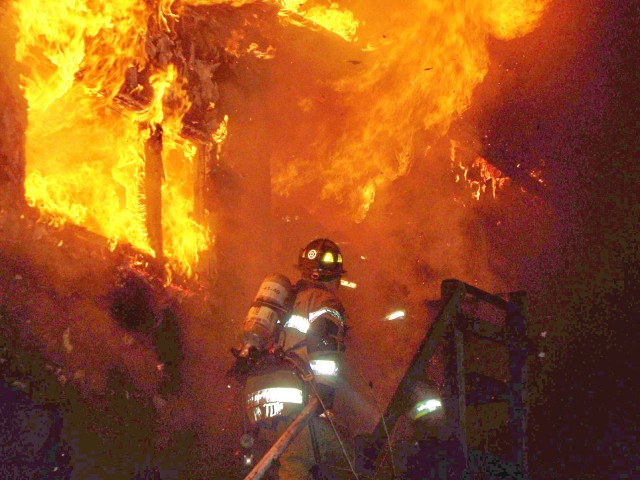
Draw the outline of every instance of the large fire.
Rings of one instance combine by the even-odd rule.
[[[25,187],[29,201],[58,220],[69,220],[106,236],[112,243],[127,242],[150,254],[161,254],[152,249],[145,221],[147,214],[145,183],[145,146],[156,126],[162,125],[163,161],[162,203],[164,240],[162,253],[185,269],[193,265],[199,252],[207,248],[211,234],[193,219],[192,162],[195,151],[194,145],[180,136],[182,118],[189,107],[182,79],[171,64],[154,70],[149,79],[151,98],[132,109],[120,108],[116,99],[132,66],[146,66],[145,38],[150,15],[143,2],[66,2],[22,1],[18,4],[21,34],[17,49],[17,57],[28,68],[24,77],[25,94],[29,103],[29,126],[27,134],[27,176]]]
[[[314,152],[295,165],[284,159],[275,181],[278,191],[287,193],[292,185],[313,184],[319,176],[314,166],[323,164],[321,177],[333,179],[322,186],[322,197],[335,199],[346,204],[357,221],[365,217],[377,191],[408,172],[414,162],[424,160],[429,147],[447,132],[452,122],[468,108],[474,88],[483,80],[489,68],[488,36],[509,39],[529,32],[537,23],[547,3],[543,0],[508,1],[441,0],[397,2],[368,2],[362,9],[357,39],[363,53],[358,60],[358,69],[336,80],[332,86],[340,93],[346,115],[329,115],[324,123],[332,123],[334,128],[318,125],[319,134],[310,150]]]
[[[196,212],[197,156],[202,152],[219,153],[228,129],[240,128],[232,117],[216,118],[216,94],[198,108],[216,119],[210,122],[187,121],[193,105],[187,73],[189,52],[176,52],[176,26],[186,10],[222,5],[228,9],[259,3],[270,6],[263,15],[275,15],[284,23],[327,32],[354,46],[362,55],[352,63],[358,67],[322,81],[322,88],[332,90],[343,114],[338,118],[330,111],[324,111],[314,99],[301,99],[299,106],[318,126],[312,145],[304,155],[272,154],[274,191],[284,195],[322,179],[321,196],[339,200],[357,221],[364,218],[378,190],[409,171],[413,162],[423,159],[430,143],[446,133],[452,121],[468,107],[474,87],[482,81],[488,69],[487,36],[510,39],[533,30],[549,0],[430,0],[394,2],[356,1],[336,3],[325,1],[159,0],[75,1],[16,0],[20,33],[15,55],[24,66],[23,87],[29,104],[26,195],[51,221],[76,223],[105,236],[114,245],[124,241],[149,254],[167,259],[175,270],[191,275],[201,253],[211,248],[216,232],[205,212]],[[270,45],[252,44],[241,50],[238,42],[228,41],[225,48],[230,56],[251,55],[267,60],[278,54]],[[198,88],[208,86],[207,72]]]

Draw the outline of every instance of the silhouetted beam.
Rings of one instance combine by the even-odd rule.
[[[145,223],[150,245],[155,253],[157,259],[163,259],[162,211],[162,196],[161,189],[164,176],[164,171],[162,155],[163,143],[163,131],[161,125],[154,125],[149,127],[151,134],[145,145],[144,181],[143,185],[144,189]]]
[[[506,338],[509,354],[509,385],[510,389],[509,402],[509,430],[514,443],[514,462],[521,465],[526,476],[528,472],[528,467],[526,433],[526,417],[525,386],[527,379],[527,371],[528,341],[526,334],[526,320],[527,300],[525,292],[516,292],[510,295],[510,300],[518,305],[518,309],[508,312],[505,325]]]
[[[470,332],[477,337],[499,343],[505,343],[505,338],[503,328],[482,320],[476,317],[459,312],[457,317],[459,326],[466,332]]]

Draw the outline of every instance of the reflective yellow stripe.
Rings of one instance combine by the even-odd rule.
[[[340,282],[341,285],[346,287],[354,289],[357,288],[357,284],[354,282],[349,281],[344,279],[341,279]]]
[[[325,315],[323,314],[327,313],[336,318],[342,325],[344,322],[342,315],[336,310],[331,308],[326,307],[321,309],[320,309],[309,314],[309,320],[312,324],[314,320],[320,316]]]
[[[311,324],[317,318],[325,314],[328,314],[338,320],[342,326],[344,322],[343,318],[337,310],[325,307],[309,314],[309,318],[308,319],[300,315],[291,315],[284,326],[295,329],[303,333],[307,333]]]
[[[270,388],[259,390],[248,395],[247,403],[251,406],[267,403],[273,403],[277,402],[301,404],[303,403],[303,393],[301,389],[293,388],[278,387],[276,388]]]
[[[427,415],[437,411],[442,408],[442,404],[440,400],[432,398],[420,402],[415,405],[412,409],[409,415],[413,420],[416,420]]]
[[[334,263],[334,258],[332,253],[330,252],[326,252],[323,257],[322,260],[323,263]]]
[[[284,326],[295,329],[301,332],[306,334],[310,326],[310,323],[308,319],[302,316],[298,315],[292,315],[285,324]]]
[[[338,372],[338,368],[336,362],[332,360],[322,360],[319,359],[310,361],[310,366],[315,375],[335,376]]]
[[[398,310],[390,314],[385,317],[386,320],[393,320],[406,317],[405,316],[405,312],[402,310]]]
[[[419,412],[425,411],[428,412],[432,412],[441,407],[443,405],[442,404],[439,400],[435,399],[430,399],[420,404],[416,407],[416,411]]]

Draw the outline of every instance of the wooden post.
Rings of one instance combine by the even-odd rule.
[[[153,125],[148,127],[151,134],[145,145],[144,182],[143,186],[144,192],[145,222],[150,245],[154,252],[157,260],[162,264],[164,256],[163,249],[162,216],[162,194],[161,189],[164,178],[164,171],[162,155],[163,143],[163,131],[161,125]]]
[[[212,232],[218,232],[216,219],[217,219],[216,213],[220,205],[213,205],[209,198],[215,193],[212,192],[213,186],[209,178],[209,173],[212,169],[214,162],[216,145],[212,142],[199,142],[197,148],[197,152],[195,157],[194,180],[194,219],[201,225],[207,228]],[[206,286],[207,290],[217,281],[217,269],[216,254],[214,250],[214,243],[212,242],[205,251],[198,252],[199,258],[198,263],[195,267],[200,283]]]
[[[464,456],[465,468],[468,460],[466,420],[466,393],[464,359],[464,335],[458,324],[456,315],[452,322],[452,327],[447,334],[445,347],[446,351],[445,355],[446,359],[443,404],[446,416],[448,435],[455,437],[461,448]]]
[[[194,216],[195,220],[202,224],[206,221],[205,195],[206,191],[206,181],[211,145],[212,144],[198,144],[197,151],[194,162],[195,163],[194,172]]]
[[[509,430],[511,438],[514,443],[513,461],[521,466],[523,472],[526,478],[528,472],[527,457],[525,388],[527,371],[526,362],[528,354],[526,338],[526,315],[527,301],[525,292],[514,292],[509,294],[509,301],[518,308],[508,308],[505,325],[506,336],[509,358],[509,373],[510,377],[509,388]]]
[[[465,464],[465,469],[468,460],[468,456],[466,410],[466,371],[464,365],[464,336],[462,331],[458,324],[457,325],[457,318],[454,322],[452,335],[455,358],[455,373],[457,394],[456,403],[457,401],[458,423],[457,438],[462,450]]]

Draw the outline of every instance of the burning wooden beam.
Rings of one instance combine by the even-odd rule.
[[[145,223],[150,245],[154,252],[157,259],[162,260],[163,256],[162,211],[162,185],[164,178],[164,171],[162,155],[163,139],[163,132],[161,124],[149,126],[150,136],[145,145],[144,180],[143,185],[144,193],[143,193],[145,212]]]

